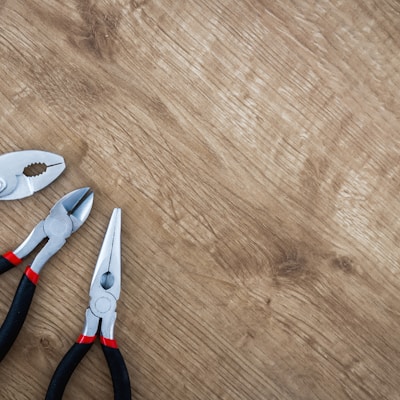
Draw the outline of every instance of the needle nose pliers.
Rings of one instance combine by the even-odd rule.
[[[37,150],[23,150],[4,154],[0,156],[0,200],[11,200],[20,199],[29,196],[45,187],[55,180],[65,169],[65,163],[63,157],[53,153]],[[35,164],[41,164],[45,168],[45,172],[32,176],[27,176],[24,172],[26,168]]]
[[[10,251],[0,256],[0,274],[5,272],[21,263],[23,259],[37,247],[47,237],[47,242],[34,259],[31,265],[26,268],[18,287],[8,313],[0,329],[0,362],[5,356],[17,337],[24,322],[34,295],[40,271],[49,259],[65,244],[68,237],[82,226],[86,220],[91,210],[93,202],[93,193],[90,188],[82,188],[69,193],[61,198],[52,208],[46,219],[40,221],[23,243],[15,251]]]
[[[95,340],[100,326],[100,340],[110,371],[113,383],[114,393],[114,400],[131,400],[131,394],[130,381],[126,365],[114,337],[114,327],[116,319],[116,305],[119,298],[121,287],[121,210],[117,207],[113,212],[106,232],[93,275],[89,291],[90,299],[89,306],[86,311],[86,317],[83,331],[76,342],[65,355],[55,371],[48,388],[46,400],[61,400],[65,388],[75,369],[91,347]]]

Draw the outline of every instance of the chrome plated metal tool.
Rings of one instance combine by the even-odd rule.
[[[113,383],[114,393],[114,399],[121,400],[131,400],[130,380],[127,368],[114,336],[114,327],[116,320],[116,305],[120,295],[121,285],[121,210],[117,207],[112,214],[94,272],[89,292],[90,300],[89,306],[86,311],[86,317],[84,327],[80,336],[61,361],[54,374],[48,388],[46,400],[58,400],[62,399],[65,388],[75,369],[93,344],[99,331],[101,344],[109,367]]]
[[[0,155],[0,200],[13,200],[27,197],[42,189],[51,183],[62,173],[65,168],[65,163],[63,157],[53,153],[37,150],[23,150]],[[41,164],[45,169],[43,172],[33,176],[29,176],[25,174],[26,168],[35,164]]]
[[[26,268],[16,292],[8,313],[0,329],[0,361],[5,357],[18,335],[24,322],[34,295],[40,272],[48,260],[63,247],[68,237],[80,228],[90,214],[93,202],[93,193],[90,188],[82,188],[69,193],[60,199],[52,208],[47,218],[39,222],[28,237],[16,250],[7,252],[0,257],[0,274],[5,272],[21,263],[25,257],[33,251],[43,240],[48,239],[48,241],[35,257],[31,265]]]

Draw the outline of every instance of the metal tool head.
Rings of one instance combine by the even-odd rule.
[[[84,188],[78,189],[69,193],[63,197],[53,206],[47,219],[58,223],[62,220],[65,225],[64,219],[69,219],[72,225],[70,234],[79,229],[86,220],[90,213],[93,204],[94,194],[88,186]]]
[[[60,199],[52,208],[46,219],[39,222],[28,237],[14,253],[20,258],[24,257],[38,245],[44,238],[48,238],[48,241],[38,254],[31,265],[31,269],[38,273],[50,257],[52,257],[65,243],[67,238],[79,228],[86,220],[91,210],[93,202],[94,195],[90,188],[82,188],[69,193]]]
[[[0,200],[11,200],[20,199],[29,196],[45,187],[55,180],[65,169],[65,163],[63,157],[53,153],[37,150],[25,150],[4,154],[0,156]],[[41,164],[45,167],[45,171],[34,176],[28,176],[24,174],[25,168],[35,164]]]
[[[121,208],[115,208],[110,219],[109,223],[98,258],[93,275],[90,290],[90,298],[101,298],[106,293],[110,294],[117,300],[119,299],[121,287]]]
[[[112,339],[114,335],[114,327],[116,319],[116,305],[119,298],[121,287],[121,209],[115,208],[112,213],[95,268],[92,279],[89,293],[90,297],[90,304],[86,311],[84,328],[82,332],[84,336],[93,337],[97,333],[100,323],[101,329],[101,335],[105,338]]]

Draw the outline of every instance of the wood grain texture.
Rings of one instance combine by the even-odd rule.
[[[400,112],[400,4],[397,0],[331,1],[282,0],[202,1],[140,0],[0,1],[0,153],[35,147],[64,155],[68,168],[59,180],[32,198],[1,204],[0,248],[13,250],[63,193],[89,184],[95,191],[95,205],[88,221],[44,269],[28,319],[13,349],[0,366],[0,399],[42,399],[55,367],[80,332],[88,299],[89,282],[112,208],[123,208],[123,284],[115,332],[130,372],[134,400],[400,399],[400,253],[398,245],[400,237],[400,137],[398,132]],[[63,399],[112,399],[111,381],[100,346],[94,346],[71,380]],[[5,315],[22,272],[22,268],[1,276],[0,315]]]

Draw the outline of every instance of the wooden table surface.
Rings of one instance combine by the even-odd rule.
[[[133,400],[400,399],[400,248],[400,162],[400,4],[397,0],[331,1],[283,0],[276,1],[66,0],[1,1],[0,6],[0,153],[24,149],[42,149],[63,155],[68,168],[57,181],[31,198],[1,203],[0,249],[14,250],[59,197],[76,188],[90,185],[96,193],[93,209],[88,221],[48,263],[42,273],[30,313],[16,343],[0,366],[0,399],[43,399],[54,368],[82,330],[90,280],[112,208],[123,208],[122,246],[123,278],[115,333],[130,372]],[[100,347],[97,343],[78,368],[65,392],[64,399],[112,399],[111,379]],[[1,276],[0,318],[5,316],[24,267],[20,267]]]

